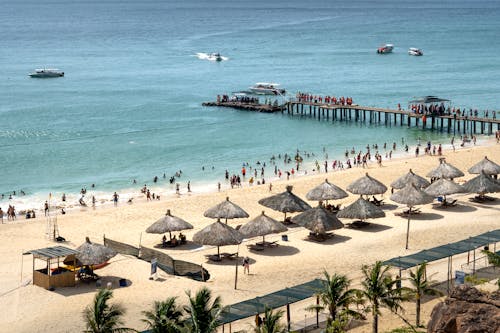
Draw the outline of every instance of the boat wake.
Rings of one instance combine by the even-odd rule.
[[[201,60],[217,61],[213,54],[209,53],[196,53],[197,58]],[[224,56],[220,56],[222,60],[222,61],[226,61],[230,59],[229,58]]]

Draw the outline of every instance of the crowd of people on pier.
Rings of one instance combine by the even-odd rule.
[[[496,111],[485,110],[479,111],[476,109],[469,108],[469,109],[457,107],[445,106],[443,102],[439,104],[412,104],[408,107],[413,113],[432,116],[451,116],[475,118],[487,118],[496,119]],[[402,105],[398,104],[398,109],[401,110],[401,106]]]
[[[299,92],[296,94],[296,98],[298,102],[317,103],[321,103],[339,105],[352,105],[353,102],[352,97],[343,97],[345,96],[338,97],[327,95],[327,96],[308,94],[310,93],[303,93]]]

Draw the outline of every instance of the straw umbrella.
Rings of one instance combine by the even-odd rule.
[[[178,217],[171,215],[170,209],[168,209],[166,215],[158,220],[145,230],[148,233],[163,234],[169,231],[170,239],[172,239],[171,231],[180,231],[188,229],[193,229],[192,225],[184,220]]]
[[[293,187],[289,185],[286,187],[286,191],[260,200],[259,199],[258,203],[264,206],[284,213],[284,221],[286,221],[286,213],[302,212],[306,210],[311,208],[311,206],[291,192]]]
[[[263,238],[262,244],[265,244],[265,235],[276,233],[280,233],[286,231],[287,229],[283,224],[268,216],[262,210],[262,214],[261,214],[244,225],[238,230],[244,237],[249,238],[253,237],[262,236]]]
[[[479,175],[470,180],[466,182],[463,186],[466,192],[471,193],[477,193],[483,199],[486,193],[495,193],[500,192],[500,184],[492,179],[489,175],[482,171]]]
[[[443,196],[444,198],[444,202],[446,202],[446,195],[456,194],[457,193],[462,193],[466,192],[464,187],[452,181],[445,178],[441,178],[434,182],[424,190],[428,194],[434,197]]]
[[[445,158],[440,158],[440,162],[439,166],[434,169],[427,174],[427,177],[441,179],[441,178],[452,179],[464,176],[464,173],[457,168],[453,166],[450,164],[446,163]]]
[[[490,160],[489,160],[486,155],[482,160],[473,166],[468,170],[469,173],[474,174],[480,174],[483,172],[487,175],[495,175],[500,174],[500,165],[499,165],[494,162]]]
[[[326,181],[312,189],[305,195],[308,200],[319,201],[336,200],[344,198],[348,196],[346,192],[339,187],[333,184],[329,183],[327,179],[324,180]]]
[[[97,265],[106,262],[117,254],[115,251],[110,248],[100,244],[94,243],[90,241],[89,237],[86,237],[86,241],[76,249],[78,252],[75,256],[78,261],[83,265],[89,266],[93,265]]]
[[[368,201],[361,197],[355,201],[355,202],[348,206],[343,209],[337,213],[337,218],[359,219],[362,223],[364,219],[378,218],[385,217],[385,212],[380,208]]]
[[[193,239],[194,242],[203,245],[208,245],[217,246],[217,255],[220,259],[220,252],[219,247],[229,245],[237,245],[241,243],[243,239],[243,235],[238,231],[224,223],[220,222],[220,218],[216,222],[211,224],[194,234]]]
[[[346,189],[353,194],[368,195],[382,194],[386,192],[388,188],[384,184],[377,180],[371,177],[366,172],[366,175],[360,178],[348,185]]]
[[[430,185],[430,182],[428,181],[424,178],[416,174],[410,169],[408,173],[406,175],[402,176],[396,180],[392,183],[391,182],[391,187],[395,189],[400,189],[404,188],[407,184],[412,183],[418,188],[425,188]]]
[[[229,200],[229,197],[226,197],[226,200],[219,204],[210,208],[204,212],[204,216],[207,217],[217,219],[221,218],[225,218],[226,225],[228,219],[245,218],[249,217],[248,213],[240,207]]]
[[[310,230],[315,234],[326,235],[328,231],[344,228],[344,224],[338,219],[336,215],[327,210],[320,201],[318,206],[314,208],[308,210],[292,218],[292,222],[300,225]]]
[[[408,183],[404,188],[391,195],[390,199],[395,202],[407,205],[409,209],[408,214],[407,230],[406,239],[406,249],[408,249],[409,233],[411,215],[411,211],[413,207],[417,205],[421,205],[431,203],[434,199],[433,197],[420,189],[412,183]]]

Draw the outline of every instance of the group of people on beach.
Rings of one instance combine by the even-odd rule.
[[[353,102],[352,97],[346,97],[342,96],[337,98],[338,97],[327,95],[328,96],[315,95],[307,93],[303,93],[299,92],[296,94],[296,98],[298,102],[321,103],[339,105],[352,105]]]
[[[11,220],[15,220],[16,218],[16,210],[14,206],[13,205],[9,205],[9,206],[6,213],[3,211],[1,207],[0,208],[0,223],[3,223],[5,213],[7,215],[7,219],[10,221]]]

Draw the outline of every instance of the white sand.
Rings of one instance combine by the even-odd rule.
[[[153,301],[176,295],[183,304],[186,300],[185,291],[207,286],[217,295],[221,294],[224,304],[230,304],[305,282],[321,276],[323,270],[348,274],[353,280],[359,280],[361,265],[412,253],[446,243],[456,241],[500,227],[498,203],[484,204],[469,203],[467,195],[457,196],[460,206],[446,210],[436,209],[429,205],[422,207],[423,215],[411,221],[410,250],[404,250],[406,219],[395,216],[394,212],[401,209],[388,200],[388,192],[385,201],[394,207],[386,207],[387,217],[375,221],[374,229],[359,230],[345,229],[338,230],[334,238],[324,243],[316,243],[305,240],[308,231],[302,228],[292,228],[287,233],[289,242],[281,242],[281,235],[269,235],[266,240],[280,240],[280,247],[252,254],[245,247],[256,240],[245,241],[239,248],[240,256],[248,255],[252,260],[250,275],[244,275],[240,266],[238,288],[234,290],[235,264],[213,264],[205,261],[205,255],[217,251],[211,247],[193,250],[178,248],[164,251],[175,258],[202,264],[211,273],[211,278],[206,284],[188,279],[161,274],[162,281],[149,281],[150,264],[121,254],[112,259],[110,265],[96,272],[107,280],[115,281],[114,300],[123,303],[127,309],[126,326],[144,330],[141,311],[149,309]],[[0,225],[0,332],[74,332],[83,330],[82,310],[94,297],[95,285],[80,285],[75,288],[62,288],[53,292],[25,283],[31,279],[32,256],[24,256],[23,272],[21,277],[22,251],[57,245],[45,238],[46,219],[38,219]],[[142,245],[150,247],[160,242],[161,236],[148,234],[143,231],[168,210],[193,224],[195,229],[185,233],[189,241],[195,232],[214,221],[202,216],[204,211],[229,196],[231,200],[245,209],[252,219],[264,209],[257,201],[269,195],[268,185],[212,193],[194,194],[152,202],[136,202],[132,205],[121,203],[118,208],[111,207],[94,210],[90,208],[58,217],[60,234],[68,240],[67,246],[74,248],[83,243],[85,236],[102,243],[103,233],[109,238],[138,246],[142,234]],[[410,169],[423,176],[438,164],[438,157],[426,156],[385,162],[382,168],[373,165],[368,169],[355,168],[340,172],[307,176],[273,183],[272,195],[284,191],[287,184],[294,185],[293,192],[303,198],[308,190],[322,182],[325,178],[343,188],[366,172],[387,185]],[[465,171],[486,155],[493,160],[500,163],[500,146],[493,143],[487,146],[464,149],[456,152],[444,151],[448,162]],[[301,310],[309,304],[303,302],[292,307],[292,321],[303,321],[305,313]],[[394,316],[384,316],[381,322],[381,330],[403,324]],[[443,281],[446,277],[446,263],[438,263],[431,268],[440,273],[434,278]],[[423,322],[428,321],[427,317],[437,300],[424,303]],[[117,278],[129,279],[132,283],[128,288],[117,288]],[[284,218],[281,213],[265,209],[266,214],[277,219]],[[233,330],[247,328],[250,321],[233,324]],[[369,320],[364,326],[357,328],[355,332],[369,332],[371,328]],[[237,252],[238,246],[222,247],[223,252]],[[345,206],[358,197],[352,195],[340,202]],[[229,221],[232,226],[244,224],[248,219]],[[414,312],[412,303],[408,305],[410,319]],[[456,259],[454,269],[458,269],[463,261]],[[460,182],[474,177],[467,174]]]

